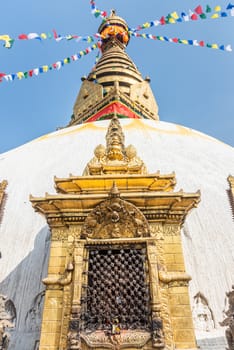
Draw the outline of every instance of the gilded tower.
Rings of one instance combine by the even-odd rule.
[[[125,21],[113,12],[100,27],[102,57],[87,78],[83,78],[83,82],[75,104],[73,116],[70,125],[106,119],[110,119],[104,142],[96,146],[92,159],[87,163],[82,176],[73,176],[54,179],[57,194],[39,198],[31,197],[32,206],[45,216],[51,231],[51,244],[48,275],[43,281],[46,287],[46,291],[39,350],[142,349],[197,349],[193,327],[188,291],[188,285],[191,278],[185,270],[180,232],[187,215],[200,202],[200,193],[187,193],[182,190],[175,192],[176,183],[175,174],[148,173],[147,166],[137,153],[137,139],[134,145],[127,145],[119,118],[142,118],[158,120],[158,108],[149,84],[149,78],[144,80],[134,64],[124,50],[129,41],[128,27]]]

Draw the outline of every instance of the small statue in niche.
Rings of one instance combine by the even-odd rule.
[[[0,296],[0,350],[7,350],[9,345],[10,337],[10,335],[7,331],[7,329],[13,328],[15,327],[16,311],[15,307],[12,301],[5,296],[1,295]]]
[[[155,316],[152,320],[152,343],[154,348],[157,348],[162,349],[165,347],[165,343],[163,329],[163,325],[162,321],[160,317]]]
[[[68,350],[79,350],[81,349],[80,345],[80,326],[79,315],[77,314],[72,314],[72,315],[71,319],[69,323],[68,340]]]
[[[234,284],[232,287],[232,291],[227,293],[226,294],[228,301],[228,309],[225,313],[226,317],[227,316],[220,324],[222,326],[228,327],[225,332],[226,337],[228,345],[228,346],[227,350],[234,350]]]
[[[200,292],[195,295],[194,299],[194,303],[192,312],[194,325],[196,330],[208,332],[212,331],[213,328],[214,330],[214,322],[212,312],[208,304],[208,301]]]

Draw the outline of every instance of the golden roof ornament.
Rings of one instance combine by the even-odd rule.
[[[91,160],[87,165],[83,174],[84,176],[91,175],[116,174],[146,174],[147,172],[146,167],[143,161],[138,157],[137,152],[134,146],[130,145],[126,147],[124,143],[125,139],[118,117],[116,115],[111,119],[106,136],[106,147],[100,144],[95,148],[94,152],[94,156]]]

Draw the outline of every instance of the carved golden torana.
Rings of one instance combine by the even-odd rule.
[[[177,349],[196,349],[188,292],[188,283],[191,278],[185,271],[180,233],[181,227],[189,211],[200,202],[200,193],[174,192],[175,174],[168,175],[137,173],[129,173],[129,161],[124,144],[124,136],[120,125],[114,116],[109,126],[104,159],[104,147],[99,149],[103,156],[101,163],[97,155],[94,162],[88,163],[89,175],[79,177],[71,176],[67,179],[55,179],[56,196],[47,194],[44,198],[30,198],[34,209],[44,214],[51,229],[51,246],[48,275],[43,281],[46,286],[46,292],[40,344],[40,350],[123,349]],[[144,305],[145,319],[138,310],[131,316],[132,311],[129,297],[131,289],[127,292],[128,284],[135,292],[133,298],[135,305]],[[100,175],[92,175],[92,170],[101,165],[104,170],[111,154],[111,173],[102,171]],[[108,308],[114,306],[117,313],[125,306],[129,315],[124,316],[120,313],[112,317]],[[120,288],[121,296],[112,297],[116,290],[107,283],[114,283],[116,289]],[[101,319],[94,321],[92,311]],[[131,263],[135,253],[138,263]],[[134,281],[139,276],[144,276],[141,282]],[[96,256],[98,260],[94,264],[92,256]],[[116,151],[113,156],[112,149],[113,144]],[[123,162],[127,171],[123,173]],[[123,304],[119,306],[118,297]],[[126,277],[117,277],[127,273]],[[124,266],[128,266],[126,272]]]

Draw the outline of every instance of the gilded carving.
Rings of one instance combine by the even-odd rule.
[[[10,335],[7,331],[7,330],[15,327],[16,313],[16,309],[12,301],[5,296],[4,295],[0,295],[0,349],[3,350],[7,350],[9,345],[10,339]]]
[[[179,282],[183,283],[180,285],[187,285],[187,283],[191,280],[191,276],[184,272],[170,272],[162,271],[163,270],[159,271],[159,277],[160,281],[166,284],[172,283],[175,282]]]
[[[75,239],[80,239],[81,229],[81,225],[77,225],[73,226],[60,228],[53,228],[52,231],[52,240],[55,241],[64,241],[68,240],[69,236],[73,237]]]
[[[155,316],[152,317],[152,344],[154,348],[160,349],[164,349],[165,347],[165,340],[163,328],[163,323],[161,318],[155,315]]]
[[[234,176],[231,176],[231,174],[228,178],[229,183],[231,188],[234,194]]]
[[[163,226],[160,224],[150,224],[150,236],[153,237],[158,240],[163,240],[164,238],[164,233]]]
[[[83,226],[81,234],[81,238],[90,238],[95,239],[100,238],[104,239],[109,238],[122,238],[145,237],[149,235],[149,228],[148,223],[144,216],[139,209],[130,203],[121,199],[118,189],[114,184],[113,186],[108,199],[96,207],[88,216]]]
[[[129,331],[121,332],[121,334],[106,334],[106,332],[100,331],[89,333],[91,334],[85,333],[81,333],[81,337],[82,341],[86,343],[90,348],[96,348],[109,349],[118,350],[128,348],[143,348],[148,342],[151,338],[151,333],[143,331],[138,331]]]
[[[177,225],[164,225],[164,235],[167,236],[167,235],[169,236],[173,236],[180,235],[180,227]]]
[[[69,327],[71,310],[72,298],[72,285],[70,284],[65,286],[64,287],[63,300],[63,304],[62,321],[60,343],[60,347],[58,348],[62,350],[66,350],[68,349],[67,345],[68,341]],[[78,350],[80,348],[75,347],[73,348],[68,348],[71,349],[76,349]]]
[[[227,293],[226,294],[228,301],[228,309],[225,313],[226,317],[220,324],[222,326],[228,327],[227,328],[225,332],[225,333],[228,345],[228,349],[226,350],[234,350],[234,284],[232,287],[232,291]]]
[[[0,183],[0,211],[3,203],[3,202],[5,194],[5,190],[7,186],[7,184],[8,184],[6,180],[5,180],[1,182]],[[1,210],[0,213],[0,220],[1,222],[1,218],[2,214],[1,216]]]
[[[74,268],[72,262],[69,262],[67,266],[63,275],[58,277],[47,277],[42,280],[42,282],[46,285],[53,285],[64,286],[70,284],[72,280],[72,273]]]
[[[134,146],[132,144],[125,148],[124,141],[124,136],[118,117],[114,116],[111,121],[107,132],[106,139],[106,147],[99,145],[95,148],[94,152],[94,156],[88,164],[85,169],[83,175],[85,176],[90,175],[113,174],[146,174],[147,172],[146,168],[142,160],[137,156],[137,152]]]

